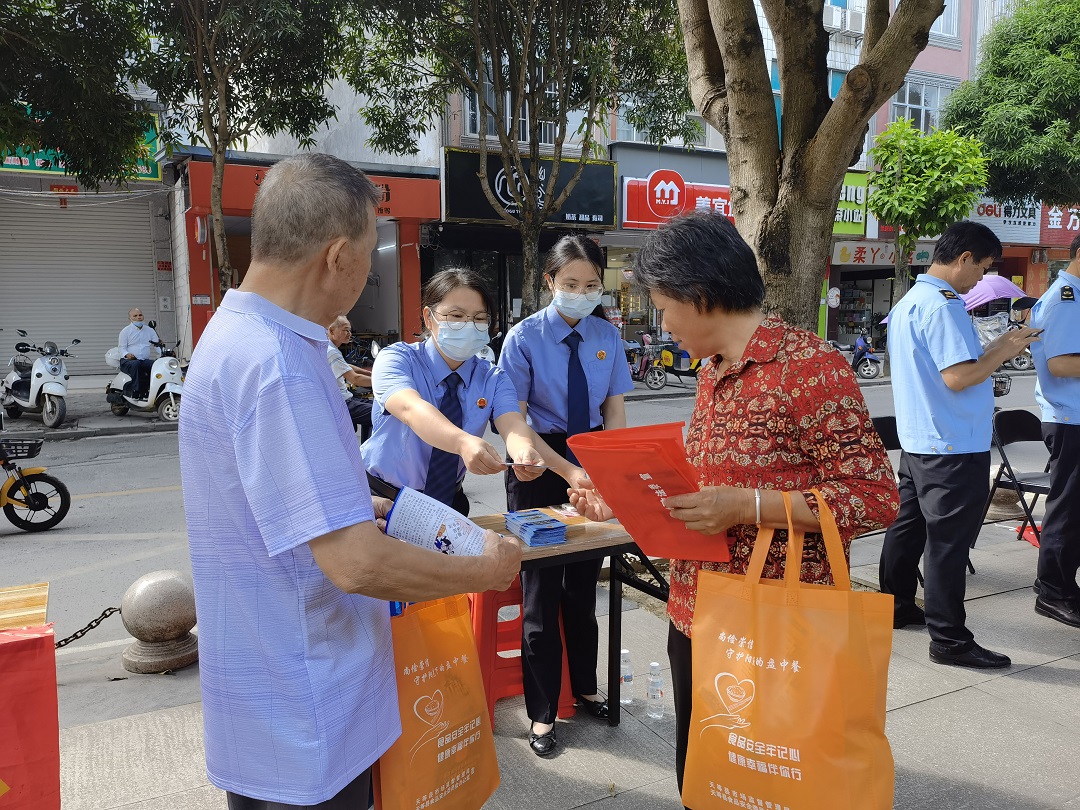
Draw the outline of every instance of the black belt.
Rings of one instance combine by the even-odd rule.
[[[370,490],[372,494],[392,500],[395,500],[401,489],[390,484],[375,476],[368,472],[367,477]],[[463,492],[462,482],[460,481],[456,484],[455,494]]]

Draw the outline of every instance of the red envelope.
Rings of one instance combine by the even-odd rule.
[[[570,437],[567,443],[619,521],[642,550],[650,556],[667,558],[724,562],[730,560],[727,534],[708,536],[686,528],[685,524],[672,518],[661,502],[666,497],[699,491],[699,476],[687,460],[682,434],[683,422],[659,425],[584,433]]]

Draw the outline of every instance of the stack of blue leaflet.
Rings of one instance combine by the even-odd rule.
[[[534,509],[507,513],[506,518],[507,529],[520,538],[528,545],[532,547],[559,544],[566,542],[566,525],[554,518]]]

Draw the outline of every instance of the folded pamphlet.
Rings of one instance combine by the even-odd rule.
[[[480,556],[484,547],[484,530],[452,508],[418,491],[405,487],[400,490],[386,519],[386,534],[417,546],[448,555],[463,556]]]

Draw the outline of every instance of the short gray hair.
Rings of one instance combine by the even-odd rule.
[[[381,192],[363,172],[338,158],[320,153],[309,153],[291,157],[277,163],[268,170],[257,192],[252,214],[251,255],[254,261],[287,262],[300,261],[327,243],[337,238],[358,239],[374,224],[372,208],[382,197]]]

